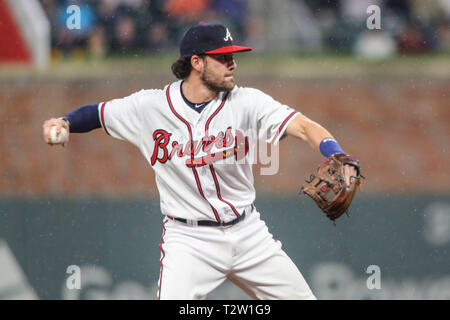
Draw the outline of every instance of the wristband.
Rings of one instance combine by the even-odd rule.
[[[319,146],[320,152],[327,158],[337,153],[345,153],[334,138],[326,138],[321,141],[321,142]]]

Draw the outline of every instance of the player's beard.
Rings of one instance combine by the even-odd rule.
[[[210,70],[207,65],[206,60],[205,61],[205,67],[201,76],[202,83],[210,90],[217,93],[230,91],[234,88],[235,84],[233,78],[225,77],[221,80],[217,78],[220,78]],[[230,78],[227,80],[225,79]]]

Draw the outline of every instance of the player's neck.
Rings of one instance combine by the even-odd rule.
[[[185,97],[190,101],[194,103],[200,103],[207,102],[213,100],[217,96],[217,92],[211,90],[205,86],[199,78],[190,77],[182,82],[182,87],[181,89]]]

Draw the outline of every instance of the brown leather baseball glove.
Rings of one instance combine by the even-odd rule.
[[[333,221],[348,211],[354,197],[357,189],[361,184],[361,180],[363,177],[360,172],[360,162],[348,154],[335,154],[326,159],[324,163],[318,167],[317,174],[312,174],[306,184],[302,186],[300,193],[306,194],[312,198],[329,219]],[[344,174],[344,164],[355,166],[357,172],[357,176],[351,177],[349,186],[346,185]]]

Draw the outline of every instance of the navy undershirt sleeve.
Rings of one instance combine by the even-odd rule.
[[[81,133],[88,132],[94,129],[101,128],[101,125],[98,112],[98,104],[90,104],[81,107],[69,113],[65,116],[63,118],[68,120],[69,124],[69,128],[71,133]]]

